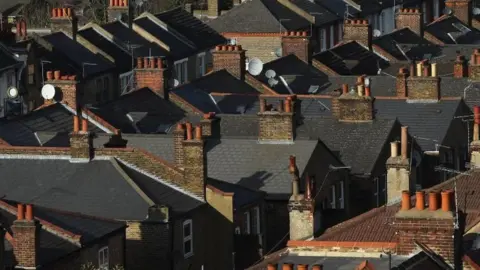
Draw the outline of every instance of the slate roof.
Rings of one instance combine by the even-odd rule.
[[[121,233],[125,228],[125,223],[106,219],[87,216],[76,213],[67,212],[41,207],[34,204],[34,217],[39,220],[41,225],[40,236],[39,264],[43,265],[47,265],[77,250],[82,248],[75,245],[65,238],[60,236],[54,232],[58,228],[69,232],[73,234],[81,236],[80,244],[88,245],[112,233],[116,232]],[[16,219],[16,210],[17,202],[11,201],[2,201],[0,208],[0,217],[2,221],[2,226],[15,238],[11,227]],[[13,250],[11,244],[5,239],[7,258],[11,257]],[[11,266],[12,259],[6,264]],[[43,221],[46,221],[50,224],[44,224]]]
[[[11,68],[13,66],[19,63],[14,57],[12,53],[2,44],[0,42],[0,72],[1,72],[5,69]]]
[[[35,133],[40,131],[63,132],[68,132],[72,131],[73,125],[73,114],[59,103],[57,103],[41,109],[33,111],[25,115],[10,119],[0,119],[0,138],[12,145],[31,146],[40,146],[40,144]],[[102,133],[103,131],[89,122],[89,130],[93,131],[97,133]]]
[[[321,5],[309,0],[293,0],[289,2],[291,2],[302,10],[306,13],[312,15],[315,19],[314,26],[320,26],[324,25],[340,20],[344,16],[338,16],[334,13],[330,12],[328,9]]]
[[[73,67],[82,75],[82,67],[83,63],[90,63],[96,65],[90,65],[85,68],[85,76],[92,76],[96,74],[100,74],[111,70],[114,68],[114,64],[110,62],[100,54],[95,54],[80,44],[74,41],[63,33],[62,32],[58,32],[42,37],[46,40],[53,45],[55,51],[61,52],[63,56],[68,58],[75,66]]]
[[[402,52],[408,51],[408,48],[403,48],[406,46],[400,46],[401,50],[399,49],[397,45],[412,44],[417,45],[424,44],[428,44],[432,45],[430,42],[424,39],[408,28],[404,28],[402,29],[397,29],[392,32],[373,39],[372,44],[377,46],[396,58],[397,60],[404,61],[408,60]]]
[[[178,7],[155,15],[159,19],[175,30],[180,33],[193,43],[200,52],[214,47],[219,44],[225,43],[226,39],[209,26],[186,11],[182,7]]]
[[[234,193],[233,198],[233,202],[234,210],[239,210],[243,207],[247,207],[251,204],[256,203],[266,195],[264,193],[248,189],[236,184],[232,184],[225,182],[208,178],[207,184],[223,192],[230,193]]]
[[[480,44],[480,31],[467,25],[466,25],[454,16],[448,16],[444,15],[439,19],[425,26],[424,31],[428,32],[441,41],[446,44]],[[449,37],[448,33],[456,33],[451,35],[455,38],[455,41]],[[462,32],[459,28],[467,28],[466,32]]]
[[[124,95],[113,101],[89,108],[91,111],[113,126],[125,133],[166,133],[168,129],[187,116],[186,112],[175,104],[164,99],[156,94],[151,90],[147,88],[141,88]]]
[[[290,31],[310,29],[310,22],[281,4],[276,0],[251,0],[234,7],[226,13],[209,22],[209,25],[218,32],[259,33],[277,33],[280,31]]]
[[[0,171],[10,177],[0,184],[0,193],[5,194],[5,199],[26,202],[50,208],[121,220],[142,220],[146,219],[149,202],[136,190],[135,184],[150,190],[141,190],[146,193],[154,193],[150,199],[157,204],[165,204],[171,207],[175,214],[180,214],[189,211],[204,203],[193,199],[189,196],[167,187],[155,180],[134,172],[128,168],[124,170],[113,161],[109,160],[94,160],[88,163],[72,163],[67,159],[11,159],[0,159]],[[35,181],[31,181],[34,175]],[[130,179],[125,176],[129,175]]]

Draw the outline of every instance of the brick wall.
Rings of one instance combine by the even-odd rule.
[[[147,57],[143,58],[137,58],[137,65],[135,71],[135,80],[137,89],[145,88],[150,88],[151,90],[164,97],[166,96],[167,83],[168,79],[167,71],[161,58],[150,58]]]
[[[367,20],[346,20],[344,24],[344,34],[343,41],[356,41],[361,43],[365,46],[371,48],[372,34],[372,30],[370,25]]]
[[[291,54],[293,54],[303,61],[308,63],[310,61],[311,55],[310,41],[306,31],[301,32],[290,32],[282,37],[282,52],[284,56]]]
[[[408,99],[427,100],[438,100],[440,96],[439,90],[440,78],[436,77],[409,77],[407,79]]]
[[[314,234],[314,215],[315,207],[314,209],[315,202],[312,200],[308,201],[303,199],[296,201],[290,200],[288,206],[289,212],[290,240],[303,240],[313,236]]]
[[[414,32],[421,36],[422,36],[423,33],[422,28],[423,22],[422,17],[422,13],[420,13],[420,9],[411,9],[403,8],[405,9],[401,9],[396,18],[396,27],[397,29],[401,29],[407,27],[411,29]]]
[[[294,137],[293,130],[293,113],[266,112],[258,113],[259,119],[259,140],[261,141],[278,140],[283,141],[287,140],[291,141]]]
[[[32,220],[15,220],[12,228],[15,245],[13,251],[17,264],[22,267],[35,267],[38,263],[38,254],[35,249],[40,246],[39,243],[39,235],[38,233],[39,227],[36,221]]]
[[[233,222],[234,209],[233,202],[233,193],[225,193],[219,192],[214,188],[207,186],[206,189],[206,199],[208,203],[220,213],[228,220],[232,222]]]
[[[71,157],[74,159],[81,159],[90,160],[91,156],[92,144],[92,140],[91,133],[85,132],[75,132],[70,134],[70,141]]]
[[[456,78],[460,78],[467,77],[468,75],[468,66],[464,56],[460,55],[458,55],[454,64],[454,72],[453,76]]]
[[[408,96],[407,85],[407,76],[408,78],[407,70],[403,68],[402,68],[396,77],[396,93],[397,97],[406,97]]]
[[[449,8],[453,11],[454,16],[460,20],[464,23],[468,25],[470,25],[471,19],[472,8],[470,0],[448,0],[446,1],[445,2],[445,6]]]
[[[246,57],[250,58],[256,57],[263,61],[264,63],[269,62],[278,58],[275,54],[275,50],[282,47],[281,36],[236,36],[232,35],[227,37],[229,38],[236,39],[237,44],[241,45],[244,50],[246,50]]]
[[[363,96],[356,96],[348,94],[346,96],[344,95],[338,98],[338,104],[339,120],[343,121],[356,122],[369,121],[373,120],[373,100],[371,97]]]
[[[223,46],[217,46],[213,54],[213,71],[225,69],[240,80],[244,80],[246,69],[246,61],[245,50],[243,50],[241,46],[235,46],[225,45]]]

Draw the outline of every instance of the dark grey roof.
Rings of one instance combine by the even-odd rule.
[[[11,51],[2,44],[0,42],[0,72],[1,72],[5,69],[12,67],[17,64],[19,63],[14,57]]]
[[[344,15],[347,10],[347,4],[342,0],[314,0],[315,3],[323,6],[338,16],[344,16]],[[351,15],[355,15],[359,13],[359,11],[351,7],[350,6],[348,10]]]
[[[60,104],[57,103],[15,118],[7,119],[0,119],[0,138],[12,145],[29,146],[39,146],[40,144],[34,132],[44,131],[59,132],[70,132],[73,128],[73,114]],[[89,130],[93,131],[97,133],[102,133],[103,131],[89,122]]]
[[[310,22],[281,4],[275,0],[252,0],[238,5],[216,19],[209,22],[210,26],[219,32],[237,32],[241,33],[245,32],[250,33],[277,33],[280,31],[286,31],[310,29]]]
[[[445,16],[444,18],[436,21],[426,26],[424,30],[432,35],[441,41],[446,44],[480,44],[480,31],[475,28],[470,27],[462,22],[454,16]],[[452,35],[455,39],[455,41],[450,37],[449,37],[448,33],[452,33]],[[464,32],[458,28],[462,28],[469,29]]]
[[[230,193],[234,193],[233,200],[234,210],[238,210],[242,208],[251,204],[256,203],[263,198],[265,194],[262,192],[251,190],[243,187],[239,185],[229,183],[209,178],[207,183],[217,189],[223,192]]]
[[[115,67],[113,63],[110,62],[100,54],[95,54],[80,44],[74,41],[63,33],[59,32],[42,37],[54,46],[54,51],[60,52],[63,56],[68,58],[75,66],[74,67],[81,75],[83,63],[90,63],[96,65],[89,65],[85,70],[86,76],[90,76],[101,73],[107,72],[111,70]]]
[[[389,265],[389,259],[387,255],[381,258],[355,257],[322,257],[302,256],[288,255],[280,259],[278,263],[278,269],[282,269],[281,267],[283,263],[291,263],[295,265],[294,267],[299,264],[305,264],[309,265],[309,269],[311,269],[313,265],[317,264],[319,265],[323,265],[323,269],[327,269],[346,270],[356,269],[360,264],[366,260],[372,264],[376,269],[388,269]],[[392,256],[392,267],[395,267],[407,259],[402,257]]]
[[[175,8],[155,15],[157,18],[165,23],[170,27],[183,35],[196,46],[197,50],[202,51],[212,48],[219,44],[225,43],[226,39],[209,26],[191,14],[187,12],[181,7]]]
[[[174,126],[178,122],[186,117],[186,113],[181,108],[157,95],[151,90],[147,88],[141,88],[124,95],[113,101],[94,107],[90,108],[90,110],[107,122],[120,130],[124,133],[166,133],[170,127]]]
[[[132,70],[132,63],[131,54],[127,50],[116,45],[112,42],[108,40],[102,35],[97,32],[94,28],[88,28],[77,33],[84,38],[114,59],[116,68],[118,69],[119,73],[123,73]]]
[[[291,4],[292,3],[308,14],[312,15],[315,19],[315,26],[320,26],[334,22],[342,19],[344,15],[340,16],[340,17],[329,11],[328,9],[321,5],[309,0],[291,0]]]
[[[412,44],[416,46],[420,44],[432,45],[430,42],[423,38],[418,35],[409,28],[404,28],[402,29],[394,30],[393,32],[381,36],[376,38],[372,42],[373,44],[379,47],[387,52],[398,60],[406,61],[407,60],[402,52],[402,50],[406,52],[410,49],[400,46],[401,50],[399,49],[397,45]],[[407,52],[407,56],[410,57],[410,56]]]
[[[173,59],[176,60],[184,58],[192,55],[196,53],[197,49],[189,44],[188,43],[162,27],[158,25],[147,17],[135,19],[134,23],[162,42],[169,47],[169,51],[172,55]]]

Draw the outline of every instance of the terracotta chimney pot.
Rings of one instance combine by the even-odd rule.
[[[409,191],[402,191],[402,197],[401,206],[401,210],[406,211],[410,209],[410,195]]]
[[[188,122],[186,124],[187,136],[187,140],[191,140],[193,139],[192,128],[192,124]]]
[[[32,221],[33,219],[33,206],[31,204],[27,204],[26,207],[26,217],[25,217],[27,221]]]
[[[17,220],[24,220],[25,218],[24,205],[22,204],[18,204],[17,207]]]
[[[424,210],[425,203],[424,196],[424,192],[422,191],[417,191],[416,194],[416,209],[419,210]]]
[[[438,202],[437,197],[438,199],[438,194],[435,192],[430,192],[429,195],[429,209],[430,211],[434,211],[438,210]]]
[[[87,119],[83,118],[82,121],[82,132],[86,132],[84,133],[88,132],[88,123]]]

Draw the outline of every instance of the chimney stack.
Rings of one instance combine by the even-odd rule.
[[[204,143],[201,126],[196,126],[195,131],[190,123],[186,123],[186,138],[183,142],[183,159],[184,179],[190,188],[192,190],[203,198],[205,195],[205,182],[207,178],[207,165],[206,154],[204,148]]]
[[[368,87],[368,91],[367,93],[364,81],[365,76],[360,76],[357,78],[357,82],[356,86],[351,88],[350,91],[344,92],[348,89],[348,85],[343,85],[342,88],[343,89],[342,94],[338,97],[334,99],[335,108],[332,107],[333,114],[337,117],[338,120],[344,122],[369,122],[373,120],[373,99],[370,95],[370,88]]]
[[[396,17],[396,29],[399,29],[408,28],[420,36],[423,37],[423,21],[422,14],[418,8],[413,9],[403,8],[402,7]]]
[[[478,81],[480,80],[480,49],[475,49],[471,56],[470,61],[468,75],[471,80]]]
[[[315,223],[314,217],[315,213],[315,200],[316,190],[313,188],[314,184],[308,173],[305,173],[305,185],[304,194],[299,194],[299,189],[300,175],[296,164],[296,160],[295,156],[290,156],[289,161],[289,171],[292,175],[292,195],[288,203],[290,231],[290,240],[301,240],[313,237],[314,233]]]
[[[107,22],[122,21],[126,18],[128,22],[127,23],[129,28],[132,29],[133,19],[134,18],[133,9],[129,4],[129,0],[109,0],[109,5],[107,9]]]
[[[343,41],[356,41],[366,46],[371,50],[372,48],[372,31],[371,26],[367,20],[345,20],[344,27],[344,34]]]
[[[58,32],[63,31],[72,35],[73,40],[77,41],[76,40],[78,29],[78,19],[75,15],[73,10],[70,8],[53,8],[52,11],[51,24],[51,28],[52,32]]]
[[[55,96],[52,98],[55,100],[63,103],[67,105],[78,112],[81,106],[83,97],[83,92],[79,83],[77,79],[76,75],[64,75],[58,70],[54,71],[47,71],[45,83],[53,85],[56,89]],[[45,100],[45,103],[49,103],[53,100]]]
[[[454,64],[454,72],[453,76],[456,78],[463,78],[468,76],[468,71],[467,62],[464,56],[462,55],[458,55]]]
[[[465,24],[469,26],[471,26],[471,22],[472,4],[470,0],[446,0],[445,2],[445,6],[452,10],[454,16],[464,23]]]
[[[202,128],[202,133],[205,138],[218,138],[220,135],[220,122],[218,118],[216,117],[214,112],[210,112],[208,113],[203,115],[203,119],[201,120],[200,124]]]
[[[13,250],[14,256],[17,263],[17,267],[24,269],[36,269],[38,262],[38,257],[36,252],[39,247],[39,237],[38,232],[39,228],[38,224],[33,215],[33,207],[30,203],[25,206],[18,203],[17,212],[17,219],[13,223],[12,228],[14,241]]]
[[[216,46],[215,51],[212,52],[213,56],[213,71],[217,71],[225,69],[229,72],[234,76],[241,80],[245,80],[246,66],[246,51],[242,49],[241,45],[223,45],[219,46]]]
[[[185,129],[185,125],[183,124],[178,124],[175,131],[173,132],[174,146],[175,164],[179,167],[183,168],[184,161],[184,157],[183,142],[185,139],[186,134]],[[191,126],[188,128],[192,128],[190,123],[187,123]]]
[[[260,112],[258,113],[259,121],[259,137],[258,139],[260,143],[281,144],[288,144],[293,143],[294,137],[294,114],[293,112],[292,97],[288,97],[283,101],[279,101],[284,103],[283,110],[280,106],[277,110],[273,110],[273,105],[267,105],[265,99],[261,98],[260,101]]]
[[[437,75],[437,70],[436,63],[432,63],[430,64],[426,59],[416,64],[416,74],[411,74],[406,80],[406,88],[404,91],[407,97],[410,102],[427,101],[429,102],[434,101],[438,101],[440,98],[440,79]],[[397,88],[397,94],[402,93],[402,90]],[[412,66],[411,70],[415,69]],[[399,85],[397,81],[397,86]]]
[[[479,136],[480,130],[479,132],[480,126],[480,106],[476,105],[473,109],[474,109],[474,114],[473,135],[473,140],[470,145],[471,156],[470,163],[471,168],[480,168],[480,134]]]
[[[73,131],[70,135],[70,149],[71,157],[70,161],[76,163],[81,163],[90,161],[93,155],[93,144],[91,134],[88,130],[88,120],[81,117],[77,115],[73,115],[73,125],[74,123]]]
[[[162,58],[144,57],[142,58],[137,58],[137,66],[135,70],[135,77],[137,88],[140,89],[145,87],[150,89],[161,96],[166,100],[170,99],[169,98],[168,87],[169,89],[168,82],[170,73],[166,66]]]
[[[391,156],[387,160],[386,164],[387,170],[387,184],[386,188],[387,192],[387,204],[391,204],[396,203],[400,199],[402,190],[410,190],[413,185],[410,178],[410,161],[408,157],[408,127],[404,126],[401,129],[401,153],[399,157],[398,152],[398,142],[395,141],[391,143]]]
[[[206,15],[210,18],[215,18],[221,15],[221,4],[222,2],[218,0],[208,0],[207,3],[208,15]],[[236,1],[238,0],[234,0],[234,2]]]
[[[401,208],[395,216],[395,220],[394,225],[398,231],[399,243],[397,250],[397,255],[407,255],[411,254],[417,249],[415,241],[425,244],[435,252],[439,254],[450,264],[454,264],[454,214],[452,205],[453,199],[453,190],[441,191],[441,209],[438,208],[438,192],[431,192],[429,195],[429,207],[425,208],[424,192],[417,192],[415,207],[412,209],[410,194],[408,191],[403,191]]]
[[[311,55],[310,38],[306,31],[299,32],[295,32],[286,32],[282,37],[282,52],[283,56],[288,56],[286,55],[292,54],[296,55],[298,58],[307,63],[310,63],[311,59]]]
[[[16,40],[17,42],[26,40],[28,38],[27,33],[27,26],[26,22],[24,18],[20,18],[16,23]]]

